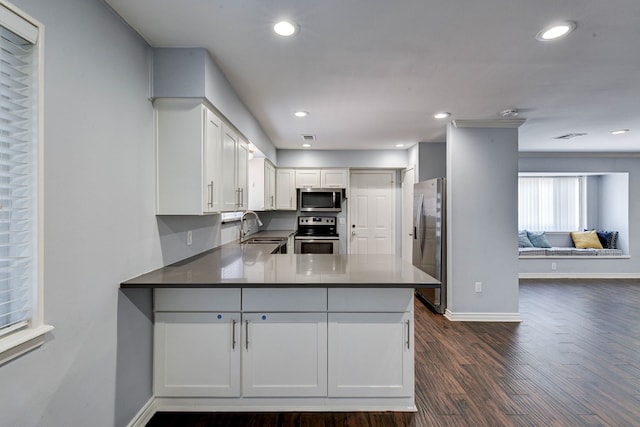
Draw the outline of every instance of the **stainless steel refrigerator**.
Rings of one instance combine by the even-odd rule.
[[[417,267],[440,281],[442,285],[416,289],[416,294],[419,299],[437,313],[443,314],[446,309],[446,295],[447,291],[446,280],[446,221],[445,178],[436,178],[414,184],[414,202],[413,206],[414,216],[413,241],[413,264]]]

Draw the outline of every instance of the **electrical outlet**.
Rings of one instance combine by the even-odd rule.
[[[482,291],[482,282],[475,282],[475,292],[477,293],[481,293]]]
[[[192,245],[192,241],[193,241],[192,237],[192,232],[190,229],[187,233],[187,245]]]
[[[551,265],[551,269],[553,270],[557,270],[557,264],[556,262],[552,262]]]

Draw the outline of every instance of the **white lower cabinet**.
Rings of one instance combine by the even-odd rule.
[[[167,397],[240,397],[240,313],[158,312],[155,315],[154,344],[154,388],[156,396]]]
[[[327,396],[327,313],[243,313],[242,388],[242,396],[280,397]]]
[[[394,397],[413,396],[414,391],[412,313],[328,313],[328,396],[333,397]]]
[[[279,410],[303,409],[309,405],[337,410],[360,410],[371,407],[382,410],[414,410],[413,289],[306,288],[302,286],[294,288],[192,289],[155,289],[154,393],[157,398],[167,398],[175,404],[214,401],[235,408],[275,408]],[[180,398],[199,398],[188,401]]]

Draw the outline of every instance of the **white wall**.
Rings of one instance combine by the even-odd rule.
[[[600,181],[600,191],[603,202],[616,209],[600,209],[598,228],[620,227],[623,233],[625,229],[624,215],[628,217],[626,235],[621,244],[626,251],[630,257],[610,259],[522,259],[518,261],[520,276],[525,277],[640,277],[640,259],[638,255],[640,236],[640,228],[633,226],[634,219],[640,217],[640,174],[640,157],[632,154],[604,154],[598,155],[528,153],[519,155],[519,172],[544,172],[607,173],[623,173],[612,180],[604,179]],[[628,173],[628,185],[624,186],[625,174]],[[556,262],[556,270],[551,270],[551,262]]]
[[[0,426],[125,426],[151,396],[151,293],[145,290],[121,292],[118,285],[122,281],[189,255],[183,235],[185,227],[198,227],[204,233],[194,233],[194,252],[215,242],[203,234],[216,231],[218,220],[214,217],[186,223],[174,218],[156,220],[154,213],[155,183],[153,113],[149,97],[149,47],[100,0],[11,0],[14,4],[45,24],[45,237],[45,289],[44,312],[45,322],[56,326],[44,346],[0,367]]]
[[[447,216],[448,296],[447,313],[452,319],[519,320],[518,294],[517,213],[517,178],[518,172],[517,129],[475,128],[456,128],[450,124],[447,129],[446,157],[447,161]],[[482,293],[475,293],[475,282],[482,282]]]
[[[628,174],[617,173],[619,174],[609,174],[601,176],[601,180],[599,188],[600,193],[598,198],[600,206],[598,229],[605,230],[618,231],[619,235],[617,247],[622,250],[624,254],[629,254],[629,199],[630,195],[629,186],[629,178]]]

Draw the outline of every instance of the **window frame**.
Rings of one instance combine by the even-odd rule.
[[[520,178],[577,178],[579,183],[578,196],[578,207],[579,223],[576,229],[567,230],[559,229],[539,230],[523,225],[518,221],[518,229],[525,229],[533,231],[543,231],[553,233],[563,233],[580,230],[584,229],[588,223],[588,215],[587,184],[588,186],[587,174],[581,173],[519,173],[518,178],[519,182],[517,187],[520,187]],[[520,211],[520,206],[518,206],[518,211]],[[520,199],[520,194],[517,198]]]
[[[34,45],[36,60],[36,92],[37,102],[36,106],[37,126],[35,130],[37,151],[35,172],[36,194],[35,198],[37,206],[34,210],[35,218],[35,228],[34,232],[36,249],[32,267],[35,271],[35,280],[30,287],[33,300],[31,316],[26,326],[9,333],[0,337],[0,365],[18,357],[44,344],[45,340],[45,334],[53,330],[53,326],[44,323],[44,152],[43,148],[44,144],[44,25],[10,3],[0,0],[0,25],[19,35],[23,36],[26,31],[36,32]]]

